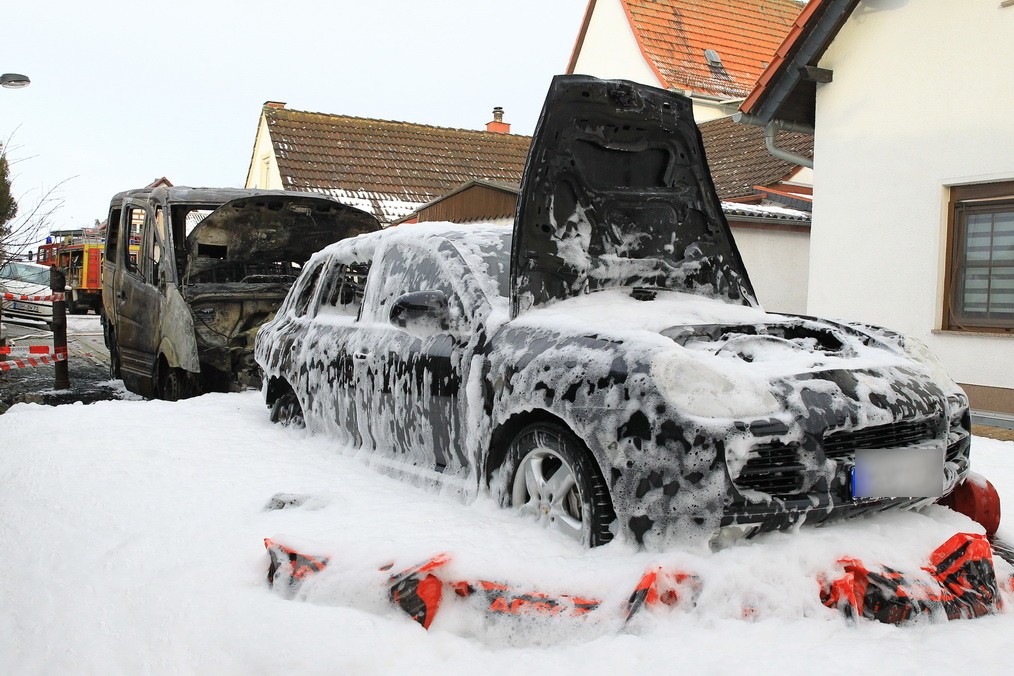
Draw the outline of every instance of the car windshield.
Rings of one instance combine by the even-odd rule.
[[[9,263],[0,269],[0,275],[4,278],[42,286],[49,286],[50,280],[49,268],[42,266],[36,267],[36,266],[13,263]]]

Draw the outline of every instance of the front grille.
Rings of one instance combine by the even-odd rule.
[[[897,448],[932,439],[937,436],[938,421],[933,418],[924,420],[900,422],[854,430],[834,432],[825,436],[822,443],[825,456],[834,459],[838,459],[852,456],[857,449]]]
[[[756,490],[776,496],[787,496],[800,493],[802,485],[804,466],[798,462],[797,448],[776,442],[755,448],[750,452],[752,456],[744,466],[735,482],[739,489]]]

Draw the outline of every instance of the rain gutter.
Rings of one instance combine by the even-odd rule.
[[[792,152],[777,146],[775,141],[776,135],[779,131],[800,133],[814,135],[814,126],[776,119],[766,123],[761,118],[748,113],[738,112],[732,116],[734,122],[738,123],[764,127],[764,134],[766,147],[769,153],[778,158],[797,165],[813,168],[813,159]]]

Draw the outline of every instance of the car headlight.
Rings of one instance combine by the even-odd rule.
[[[905,336],[903,343],[903,348],[907,356],[918,363],[926,369],[934,382],[948,390],[952,391],[956,390],[960,391],[959,387],[947,372],[943,364],[936,355],[931,352],[927,345],[920,340],[910,336]]]
[[[783,407],[771,392],[767,381],[755,377],[733,364],[724,364],[719,357],[692,354],[685,350],[674,350],[660,353],[652,360],[651,373],[656,385],[668,401],[682,412],[693,416],[717,418],[741,418],[768,415],[776,412]]]

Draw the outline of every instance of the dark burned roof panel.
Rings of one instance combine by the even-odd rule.
[[[468,180],[514,183],[520,182],[531,138],[525,136],[459,129],[265,107],[264,111],[285,189],[325,192],[353,205],[368,208],[383,222],[390,222]]]
[[[766,149],[763,128],[745,124],[737,124],[729,117],[700,124],[700,128],[710,169],[720,198],[729,199],[755,194],[753,187],[758,185],[769,186],[787,178],[799,166],[772,156]],[[813,157],[813,136],[805,134],[783,133],[778,136],[778,145],[802,156]]]

